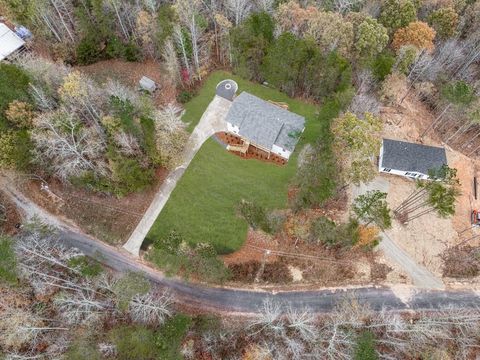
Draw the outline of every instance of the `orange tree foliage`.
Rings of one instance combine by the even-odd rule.
[[[432,51],[434,48],[433,40],[434,40],[436,33],[434,29],[430,27],[427,23],[419,21],[411,22],[408,26],[399,29],[395,32],[393,40],[392,45],[395,50],[399,50],[402,46],[407,45],[412,45],[420,49],[426,49]]]
[[[359,239],[357,243],[356,242],[356,246],[361,247],[370,248],[378,244],[379,240],[379,228],[375,226],[371,226],[365,227],[367,226],[360,225],[359,228]]]

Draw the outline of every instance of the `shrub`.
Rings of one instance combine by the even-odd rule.
[[[407,89],[407,79],[405,75],[394,72],[386,77],[382,85],[380,92],[380,97],[382,101],[388,105],[392,105],[397,104],[402,96],[406,93]]]
[[[141,273],[129,272],[120,279],[116,283],[113,290],[116,294],[119,310],[125,311],[128,307],[129,303],[133,297],[138,294],[146,294],[150,289],[150,283]]]
[[[185,336],[192,325],[192,318],[182,314],[177,314],[166,322],[157,334],[155,344],[158,349],[158,355],[156,358],[164,360],[178,360],[183,358],[180,352],[180,348]],[[132,358],[138,359],[138,357],[133,356]]]
[[[78,340],[75,340],[65,355],[65,360],[101,360],[102,357],[99,351],[94,344],[90,343],[87,339],[82,339]]]
[[[373,333],[369,331],[363,331],[357,339],[355,347],[354,358],[356,360],[377,360],[378,356],[375,350],[375,337]]]
[[[29,167],[31,159],[31,152],[33,148],[33,144],[30,138],[29,132],[25,130],[17,131],[9,130],[0,134],[0,168],[14,169],[21,170],[25,170]]]
[[[379,244],[380,240],[379,232],[379,228],[372,226],[367,227],[365,226],[360,226],[358,230],[358,241],[356,245],[360,246],[368,250],[373,248],[377,245]]]
[[[132,359],[143,360],[148,360],[160,358],[160,348],[157,344],[157,337],[154,331],[140,325],[134,326],[129,326],[123,325],[113,329],[109,333],[109,337],[116,347],[117,354],[116,358],[120,360],[128,360]]]
[[[414,62],[417,56],[418,50],[415,46],[411,45],[406,45],[399,48],[398,54],[394,68],[400,73],[406,75],[408,74],[411,66]]]
[[[0,65],[0,130],[7,128],[7,119],[5,113],[10,103],[16,100],[29,103],[30,101],[29,88],[30,78],[24,70],[14,65],[2,63]]]
[[[129,158],[119,157],[121,158],[116,159],[113,165],[113,177],[115,181],[113,188],[115,194],[123,196],[129,193],[141,191],[151,185],[154,179],[154,170],[150,168],[145,168],[141,166],[137,160]]]
[[[187,269],[193,274],[194,274],[204,281],[212,283],[222,283],[229,279],[231,275],[227,268],[225,266],[222,260],[217,257],[217,253],[212,245],[207,243],[201,243],[196,245],[195,249],[191,254],[190,263]]]
[[[182,90],[177,97],[177,101],[182,104],[188,103],[191,99],[192,100],[195,95],[195,93],[191,91]]]
[[[18,280],[17,276],[16,267],[16,258],[15,253],[13,247],[13,241],[11,238],[4,236],[0,236],[0,281],[9,284],[16,284]]]
[[[442,253],[441,257],[444,263],[443,266],[443,277],[464,278],[470,278],[478,276],[480,273],[480,257],[478,254],[478,249],[470,246],[465,246],[463,247],[453,247],[446,250]]]
[[[99,275],[103,270],[100,264],[92,259],[85,256],[78,256],[72,258],[68,261],[68,265],[73,268],[77,269],[83,276],[88,277],[94,277]]]
[[[113,37],[109,39],[105,48],[105,53],[107,58],[113,59],[120,58],[124,58],[125,54],[125,47],[118,37],[114,36]]]
[[[138,47],[132,42],[130,42],[125,45],[124,46],[124,58],[126,61],[133,62],[139,61],[140,57],[140,51]]]
[[[78,44],[76,50],[76,58],[78,63],[82,65],[86,65],[94,63],[98,61],[102,58],[102,52],[98,41],[95,37],[91,36],[87,36],[82,39]]]
[[[12,124],[19,128],[29,128],[32,126],[32,122],[34,114],[32,107],[30,104],[22,101],[14,100],[8,106],[7,110],[5,111],[5,115],[8,121]]]
[[[143,145],[145,152],[149,158],[152,163],[156,165],[160,164],[160,159],[156,144],[156,133],[154,120],[147,118],[142,117],[140,120],[143,136]]]
[[[201,280],[214,283],[222,283],[230,278],[230,274],[223,262],[217,257],[217,253],[211,244],[205,243],[196,244],[194,247],[190,246],[178,232],[172,230],[166,238],[158,238],[153,241],[154,248],[149,257],[153,262],[164,270],[169,275],[177,274],[178,272],[183,271],[184,276],[188,278],[192,275],[194,275]]]
[[[260,229],[267,233],[271,233],[272,229],[267,216],[265,209],[261,206],[253,202],[242,200],[238,206],[238,210],[241,216],[246,220],[250,227],[254,229]]]
[[[335,245],[337,242],[337,228],[335,223],[331,220],[324,216],[321,216],[312,222],[310,230],[310,237],[309,237],[311,241],[319,242],[329,246]]]
[[[371,66],[372,72],[375,78],[379,81],[383,81],[391,72],[392,68],[395,63],[395,57],[391,54],[387,52],[383,52],[385,53],[380,54],[372,61]]]

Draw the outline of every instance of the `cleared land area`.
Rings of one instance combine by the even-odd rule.
[[[320,129],[320,124],[315,115],[317,107],[291,98],[275,90],[261,85],[251,83],[226,72],[220,71],[214,73],[208,78],[196,97],[186,104],[185,121],[189,123],[189,129],[193,129],[214,96],[216,86],[222,79],[231,78],[238,82],[239,92],[247,91],[266,100],[288,103],[290,111],[306,117],[306,128],[295,151],[287,165],[279,166],[255,160],[246,160],[229,153],[211,138],[205,143],[195,157],[175,189],[165,207],[147,236],[147,242],[153,241],[157,238],[166,236],[173,230],[177,231],[190,243],[208,242],[214,245],[219,253],[228,253],[239,249],[246,238],[247,230],[247,223],[236,214],[236,207],[242,199],[254,201],[268,209],[283,208],[287,203],[288,186],[295,174],[298,154],[303,145],[316,139]]]

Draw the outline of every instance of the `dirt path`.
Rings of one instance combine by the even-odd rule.
[[[396,243],[388,234],[388,232],[381,232],[382,240],[378,247],[390,261],[395,263],[409,275],[414,285],[421,288],[440,289],[444,288],[444,285],[441,279],[436,276],[426,268],[421,265]],[[371,190],[378,190],[389,194],[390,184],[385,178],[379,176],[370,183],[352,187],[352,199]]]
[[[138,257],[141,246],[147,234],[167,202],[177,183],[185,171],[195,155],[206,140],[217,132],[226,131],[226,125],[224,119],[232,103],[216,95],[205,111],[190,137],[185,148],[184,159],[182,164],[169,174],[155,196],[151,204],[140,221],[128,240],[123,247],[133,255]]]

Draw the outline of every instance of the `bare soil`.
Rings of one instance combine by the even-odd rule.
[[[21,223],[21,216],[16,207],[2,191],[0,191],[0,205],[2,206],[0,210],[0,234],[14,235],[18,231],[16,227],[17,224]]]
[[[275,236],[271,236],[259,231],[249,230],[247,240],[239,251],[222,257],[226,265],[235,264],[246,264],[252,261],[270,263],[280,261],[288,266],[295,286],[339,286],[389,282],[387,275],[392,271],[377,256],[376,252],[369,252],[357,247],[350,249],[326,248],[320,244],[308,242],[307,236],[311,221],[321,215],[328,215],[331,211],[331,217],[339,221],[345,217],[339,207],[341,203],[343,207],[345,198],[341,196],[341,201],[332,202],[328,208],[310,210],[299,214],[289,214],[282,232]]]
[[[116,59],[112,59],[85,66],[79,66],[78,69],[90,75],[99,82],[104,82],[110,79],[114,79],[132,87],[138,88],[140,80],[144,75],[155,81],[159,88],[152,96],[154,103],[158,106],[162,106],[176,101],[177,90],[175,86],[166,79],[160,63],[152,60],[147,60],[143,62],[128,62]]]
[[[443,219],[433,212],[402,225],[395,221],[392,229],[388,232],[395,241],[419,263],[425,266],[436,275],[443,276],[443,262],[441,255],[448,248],[467,241],[469,245],[479,245],[480,237],[473,237],[480,234],[479,228],[472,228],[470,215],[472,210],[480,208],[480,199],[474,199],[473,178],[479,175],[479,162],[444,144],[435,132],[431,131],[420,141],[420,136],[434,119],[433,115],[423,103],[412,96],[406,98],[402,106],[382,108],[381,115],[384,121],[384,128],[383,137],[414,142],[421,142],[429,145],[442,146],[447,149],[447,158],[449,166],[457,169],[457,175],[461,184],[461,194],[456,201],[456,213],[452,218]],[[393,210],[416,188],[414,182],[406,178],[392,175],[379,175],[390,182],[390,188],[387,200]],[[452,279],[444,279],[448,283]]]

